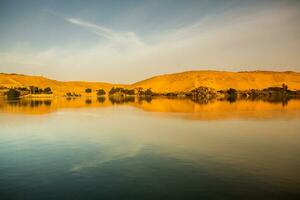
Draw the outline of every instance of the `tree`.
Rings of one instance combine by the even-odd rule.
[[[91,93],[92,91],[92,89],[88,88],[84,91],[87,93]]]
[[[20,95],[20,92],[17,90],[13,89],[9,89],[9,91],[5,94],[7,95],[7,99],[12,100],[19,99]]]
[[[52,94],[52,91],[50,87],[46,87],[44,90],[44,93],[48,94]]]
[[[227,101],[228,99],[231,103],[232,102],[236,101],[237,97],[237,90],[232,88],[231,88],[227,90],[227,95],[228,93]]]
[[[283,82],[282,87],[284,91],[287,91],[288,89],[288,85],[285,85]]]
[[[140,93],[143,93],[143,88],[141,87],[136,88],[134,89],[137,90],[138,95],[143,95]]]
[[[127,89],[126,92],[127,95],[135,95],[135,90],[131,89]]]
[[[150,88],[146,90],[145,93],[146,96],[152,96],[153,95],[153,91],[152,93],[151,88]]]
[[[227,90],[227,93],[230,95],[236,95],[237,93],[236,89],[231,88]]]
[[[115,87],[112,87],[109,92],[109,95],[112,95],[116,92]]]
[[[100,96],[105,95],[106,94],[105,90],[101,89],[100,88],[97,92],[97,95]]]
[[[30,86],[30,93],[33,94],[38,94],[39,92],[39,88],[35,86]]]
[[[109,90],[109,95],[113,95],[117,93],[123,93],[124,91],[124,89],[119,87],[112,87],[110,91]]]

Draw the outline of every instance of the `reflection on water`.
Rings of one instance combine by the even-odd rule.
[[[63,98],[10,101],[0,101],[0,192],[2,199],[203,199],[298,199],[300,194],[300,177],[299,173],[300,163],[300,100],[290,100],[284,105],[280,102],[272,103],[265,101],[226,101],[196,102],[191,99],[145,98],[100,98]]]
[[[113,104],[119,104],[130,103],[135,102],[135,97],[133,96],[127,96],[123,97],[121,96],[119,97],[109,96],[109,101]]]
[[[92,98],[64,98],[42,99],[25,99],[14,101],[0,101],[0,112],[31,114],[44,114],[58,111],[62,109],[89,108],[91,107],[100,109],[112,106],[120,106],[124,105],[150,112],[158,113],[162,116],[181,117],[179,118],[206,120],[211,120],[233,118],[255,118],[259,119],[292,118],[298,117],[300,112],[300,100],[291,100],[287,102],[275,101],[274,102],[259,100],[251,101],[253,100],[225,101],[202,101],[185,98],[160,98],[142,97],[138,98],[132,97],[110,97],[108,98],[104,97]]]

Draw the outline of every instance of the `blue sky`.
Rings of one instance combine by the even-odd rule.
[[[169,73],[190,70],[201,70],[205,69],[237,71],[246,70],[290,70],[299,71],[300,63],[300,30],[299,26],[300,12],[300,1],[249,1],[229,0],[225,1],[213,0],[199,1],[178,0],[144,1],[110,0],[112,1],[80,0],[68,1],[64,0],[32,1],[0,0],[0,71],[40,75],[62,80],[88,80],[130,83],[156,74]]]

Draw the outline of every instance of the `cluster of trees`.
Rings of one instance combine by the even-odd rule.
[[[19,91],[15,89],[10,89],[6,92],[7,98],[7,99],[12,100],[19,99],[20,95],[20,91]]]
[[[145,90],[142,89],[144,88],[139,87],[141,88],[136,88],[136,89],[138,93],[138,95],[143,96],[152,96],[154,94],[151,89],[152,88],[149,88]]]
[[[97,96],[101,96],[106,94],[105,90],[101,88],[102,89],[96,90],[97,92]],[[92,89],[90,88],[86,88],[85,91],[85,93],[89,93],[87,94],[92,93]]]
[[[104,89],[99,89],[97,92],[97,96],[102,96],[106,94],[106,93]]]
[[[29,88],[23,87],[10,88],[5,94],[6,95],[8,99],[18,99],[21,95],[30,94],[52,94],[52,91],[50,87],[47,87],[43,89],[35,86],[30,86]]]
[[[238,92],[236,89],[232,88],[231,88],[226,91],[227,95],[227,100],[231,102],[235,102],[237,100]]]
[[[268,93],[268,91],[275,92],[290,92],[289,88],[288,90],[288,85],[282,84],[282,87],[270,87],[263,89],[263,91],[267,91]]]
[[[119,87],[114,87],[109,91],[109,95],[117,95],[115,94],[122,95],[131,95],[148,96],[152,96],[153,94],[152,90],[150,88],[146,90],[143,90],[143,88],[128,89]]]
[[[76,92],[70,93],[72,92],[67,92],[66,95],[68,97],[78,97],[82,95],[79,94],[74,93]]]
[[[153,94],[152,90],[150,88],[146,90],[143,90],[143,88],[128,89],[120,87],[112,87],[108,93],[110,95],[133,95],[148,96],[152,96]],[[97,96],[101,96],[106,95],[106,91],[105,90],[101,88],[102,89],[96,90],[96,92]],[[85,91],[85,93],[89,94],[93,92],[94,91],[90,88],[86,88]],[[65,94],[68,96],[75,96],[70,93]]]
[[[31,94],[51,94],[53,93],[50,87],[47,87],[43,89],[36,86],[31,86],[29,87],[30,93]]]
[[[92,91],[92,89],[90,88],[86,88],[85,91],[87,93],[91,93]]]
[[[121,94],[130,95],[135,95],[135,91],[132,89],[127,89],[119,87],[114,87],[109,91],[109,95]]]

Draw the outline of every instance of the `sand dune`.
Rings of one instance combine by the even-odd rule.
[[[23,87],[36,86],[41,88],[50,87],[55,94],[64,94],[68,92],[74,92],[78,94],[83,94],[86,88],[91,88],[94,92],[99,89],[101,88],[107,91],[110,90],[111,87],[115,86],[126,87],[126,85],[114,84],[107,83],[101,82],[96,82],[74,81],[67,81],[69,82],[58,81],[50,79],[40,76],[34,76],[15,74],[2,74],[4,73],[0,74],[0,86],[9,88],[12,87]]]
[[[182,92],[189,91],[197,87],[202,86],[212,87],[217,90],[223,89],[234,88],[239,90],[254,89],[260,89],[275,86],[281,86],[283,83],[288,85],[291,90],[300,90],[300,73],[296,72],[278,72],[262,71],[240,72],[207,71],[189,71],[186,72],[162,75],[157,76],[129,85],[113,84],[109,83],[99,82],[72,81],[66,82],[53,80],[40,76],[34,76],[15,74],[0,74],[0,86],[5,87],[28,87],[32,85],[43,88],[47,87],[51,87],[55,94],[64,94],[67,92],[75,92],[80,94],[84,93],[86,88],[90,88],[95,91],[101,88],[107,91],[113,86],[117,86],[131,88],[141,87],[145,89],[151,88],[153,92],[161,93],[172,92]]]
[[[243,72],[233,72],[211,71],[191,71],[179,73],[156,76],[146,80],[133,84],[133,86],[146,88],[151,87],[153,91],[158,92],[174,92],[189,91],[200,86],[205,86],[213,88],[217,90],[232,88],[240,90],[253,89],[261,89],[273,86],[280,86],[284,83],[288,85],[290,89],[296,90],[300,89],[300,73],[292,72],[265,72],[261,71]]]

